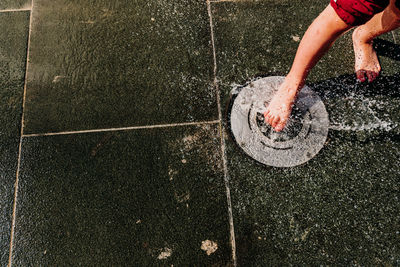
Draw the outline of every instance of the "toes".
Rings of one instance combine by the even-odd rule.
[[[269,121],[271,116],[269,112],[270,111],[268,111],[264,113],[265,123],[269,123]]]
[[[357,71],[356,72],[357,80],[361,82],[365,82],[366,80],[365,76],[366,72],[366,71],[362,69]]]
[[[371,71],[367,71],[366,73],[368,80],[370,83],[374,81],[379,75],[379,73],[377,72]]]
[[[279,132],[283,130],[286,124],[286,121],[282,120],[281,120],[279,116],[273,116],[270,114],[265,117],[266,124],[267,123],[277,132]]]
[[[269,116],[268,123],[268,124],[272,126],[272,124],[275,119],[275,117],[273,116]]]
[[[270,124],[268,125],[272,125],[272,123],[275,117],[270,114],[266,116],[265,119],[265,123]]]
[[[280,120],[280,117],[278,116],[276,117],[272,120],[272,121],[271,125],[274,129],[279,122]]]
[[[274,128],[276,132],[279,132],[283,130],[286,124],[286,122],[282,121],[278,123],[275,128]]]
[[[268,114],[264,113],[265,121],[264,119],[265,123],[269,124],[270,116],[270,114]]]
[[[367,81],[371,83],[372,82],[379,76],[379,72],[371,71],[367,71],[362,69],[357,71],[356,72],[357,80],[361,82],[363,82]]]

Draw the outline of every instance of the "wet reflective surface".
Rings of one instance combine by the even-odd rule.
[[[0,3],[0,11],[2,10],[17,9],[21,9],[29,8],[31,4],[31,0],[2,0]]]
[[[138,130],[133,132],[107,133],[34,138],[25,139],[19,188],[20,192],[18,201],[14,256],[15,265],[87,265],[129,265],[133,262],[139,266],[195,264],[200,262],[209,265],[225,266],[230,260],[229,232],[219,141],[215,137],[218,127],[206,125],[201,127],[183,127],[171,129]],[[208,240],[214,242],[218,248],[208,256],[201,248],[202,243]]]
[[[260,76],[286,76],[302,34],[328,2],[296,1],[224,1],[211,3],[210,10],[215,41],[216,67],[213,61],[210,21],[206,0],[98,1],[34,0],[28,69],[25,73],[30,11],[0,12],[0,123],[0,266],[8,264],[15,180],[18,170],[19,184],[12,259],[13,266],[106,265],[182,265],[233,266],[231,246],[235,245],[238,266],[293,265],[399,265],[400,185],[400,116],[399,31],[382,36],[375,44],[383,70],[382,76],[373,84],[358,84],[353,74],[353,53],[350,33],[343,36],[312,71],[307,85],[322,99],[330,119],[328,137],[322,149],[314,158],[299,166],[287,168],[268,167],[248,158],[228,136],[226,109],[232,89]],[[254,113],[254,125],[267,138],[287,143],[302,132],[295,119],[284,136],[277,137]],[[230,192],[236,243],[231,242],[228,203],[226,192]],[[0,2],[0,9],[22,8],[28,1],[6,1]],[[22,145],[19,153],[24,82],[27,78]],[[217,88],[220,92],[222,126],[216,121],[219,117]],[[221,145],[221,126],[226,138]],[[213,70],[218,71],[215,85]],[[101,132],[77,132],[82,130],[92,130]],[[141,128],[117,129],[136,126]]]
[[[61,0],[40,0],[34,2],[34,17],[30,53],[31,64],[28,71],[27,97],[25,115],[25,133],[41,133],[100,128],[105,128],[212,120],[218,118],[218,113],[212,75],[212,52],[209,45],[210,31],[206,4],[202,1],[181,0],[172,2],[167,0],[137,1],[120,0],[116,1],[86,1],[72,2]]]
[[[228,159],[234,215],[239,266],[282,265],[378,265],[382,264],[399,265],[400,251],[397,243],[400,236],[398,228],[400,219],[399,188],[400,177],[399,160],[400,149],[399,68],[397,52],[399,47],[391,34],[383,36],[377,44],[384,73],[375,83],[363,85],[357,83],[353,74],[353,54],[350,34],[342,37],[312,71],[308,84],[323,100],[330,118],[330,128],[327,141],[318,155],[305,164],[291,168],[276,168],[264,166],[245,156],[232,140],[228,140]],[[312,19],[324,8],[325,3],[276,2],[252,2],[218,3],[213,8],[219,71],[218,75],[221,79],[221,86],[225,92],[224,101],[229,101],[227,95],[235,86],[264,73],[268,75],[284,75],[289,68],[298,44],[296,36],[301,36]]]
[[[0,108],[0,208],[0,265],[5,267],[8,263],[8,259],[10,239],[12,215],[12,206],[14,198],[14,185],[16,177],[20,136],[22,105],[22,98],[24,86],[24,80],[26,57],[26,47],[29,19],[29,12],[20,12],[16,13],[0,13],[0,26],[1,30],[0,39],[0,97],[1,101]]]

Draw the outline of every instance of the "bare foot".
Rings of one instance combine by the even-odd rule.
[[[376,52],[373,48],[372,41],[368,42],[364,42],[359,38],[360,34],[360,29],[356,28],[353,33],[352,37],[355,56],[355,70],[357,78],[360,82],[364,82],[368,79],[369,83],[370,82],[374,81],[379,75],[381,68]]]
[[[295,98],[296,98],[297,86],[290,86],[290,83],[286,80],[279,88],[268,105],[267,110],[264,114],[265,119],[266,123],[270,124],[274,129],[274,130],[278,132],[283,130],[287,122],[291,112]]]

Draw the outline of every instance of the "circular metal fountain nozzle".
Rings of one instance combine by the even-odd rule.
[[[280,132],[275,132],[272,127],[266,124],[264,120],[264,113],[268,104],[279,87],[284,82],[284,77],[278,76],[274,76],[257,79],[243,86],[235,88],[231,93],[232,97],[228,112],[228,122],[233,137],[237,143],[249,156],[266,165],[278,167],[290,167],[302,164],[314,157],[322,148],[327,138],[329,126],[329,121],[328,114],[322,101],[317,94],[312,91],[309,87],[304,86],[299,93],[288,122],[285,128]]]

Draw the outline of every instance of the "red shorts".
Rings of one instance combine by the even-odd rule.
[[[369,20],[376,14],[383,11],[388,5],[390,1],[388,0],[331,0],[330,3],[338,15],[345,23],[349,25],[354,26],[360,25],[365,23]],[[400,1],[398,0],[396,2],[396,6],[399,6]]]

